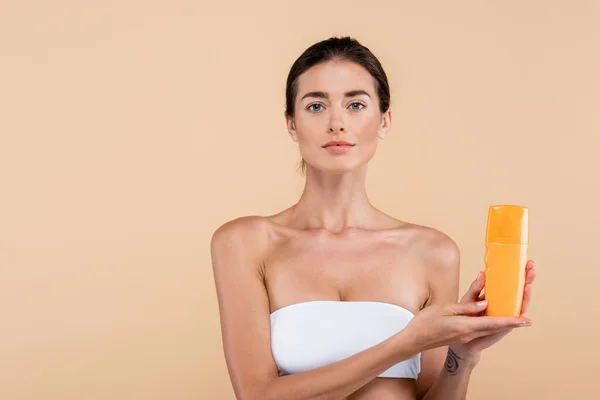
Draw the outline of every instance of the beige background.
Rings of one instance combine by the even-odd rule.
[[[274,213],[295,202],[304,180],[296,171],[300,155],[286,133],[283,116],[285,77],[293,61],[308,45],[334,34],[352,35],[371,48],[385,66],[392,85],[393,129],[370,166],[368,189],[372,202],[396,217],[438,228],[453,237],[462,249],[461,293],[483,266],[485,217],[490,203],[528,204],[531,211],[531,257],[537,261],[538,275],[530,311],[535,326],[515,332],[485,353],[473,375],[468,399],[543,399],[594,398],[600,389],[600,336],[598,286],[600,99],[600,3],[592,1],[373,1],[279,2],[117,1],[56,1],[2,1],[0,7],[0,396],[2,400],[233,399],[222,351],[209,251],[210,234],[222,223],[241,215]]]

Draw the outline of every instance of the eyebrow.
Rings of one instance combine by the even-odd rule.
[[[313,92],[309,92],[302,96],[301,100],[302,100],[308,97],[313,97],[327,99],[329,98],[328,94],[324,92],[319,91],[315,91]],[[354,97],[360,95],[365,95],[369,97],[370,98],[371,97],[369,93],[364,90],[351,90],[353,91],[349,91],[344,94],[345,97]]]

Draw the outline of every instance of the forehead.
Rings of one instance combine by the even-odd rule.
[[[304,93],[312,91],[320,91],[327,92],[331,94],[342,94],[350,90],[364,89],[373,96],[375,92],[374,78],[371,75],[365,68],[358,64],[347,60],[336,60],[319,64],[312,67],[299,76],[298,81],[298,98],[301,98]]]

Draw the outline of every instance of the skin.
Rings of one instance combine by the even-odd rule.
[[[296,142],[307,165],[306,185],[299,201],[289,208],[274,215],[242,217],[224,224],[214,234],[211,246],[227,365],[237,397],[242,399],[277,398],[274,393],[290,393],[285,380],[297,379],[295,386],[302,391],[302,377],[280,379],[270,349],[270,313],[288,305],[312,300],[377,301],[396,304],[423,316],[413,321],[423,325],[410,331],[436,331],[430,321],[443,321],[442,314],[454,315],[446,304],[471,303],[480,299],[484,281],[482,272],[458,302],[460,252],[456,243],[445,234],[433,228],[398,220],[375,208],[368,199],[365,188],[367,166],[379,144],[391,132],[391,111],[380,112],[374,78],[359,65],[346,61],[331,61],[313,67],[299,77],[294,117],[285,116],[289,135]],[[378,378],[375,369],[369,372],[341,363],[330,368],[344,368],[345,374],[357,374],[353,382],[340,382],[337,391],[329,397],[295,394],[297,398],[345,398],[353,400],[408,400],[421,399],[432,400],[464,398],[471,370],[478,363],[481,351],[499,341],[516,326],[516,319],[489,334],[422,351],[421,372],[417,380]],[[331,154],[321,146],[331,140],[344,140],[356,145],[345,154]],[[384,356],[375,352],[391,352],[383,347],[359,356],[357,363],[382,366]],[[523,313],[527,309],[535,276],[534,262],[527,263],[527,281],[524,294]],[[417,337],[406,334],[388,346],[418,348]],[[328,380],[319,370],[305,377],[319,386],[322,379]],[[471,312],[473,316],[484,315],[484,306]]]

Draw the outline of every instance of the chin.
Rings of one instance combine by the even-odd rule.
[[[322,160],[311,165],[316,169],[323,173],[336,174],[345,174],[354,172],[364,167],[368,163],[370,159],[361,160],[351,159],[347,159],[345,160]]]

